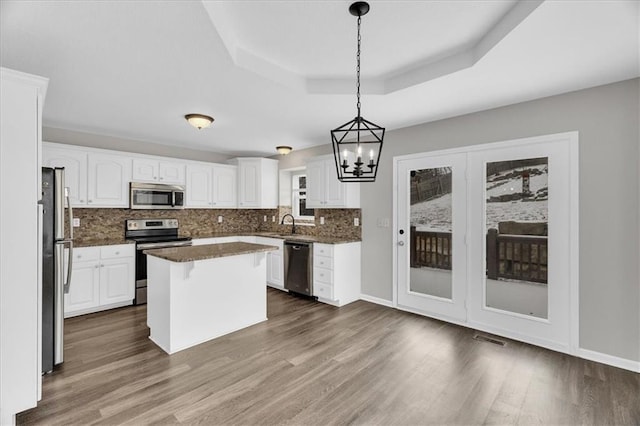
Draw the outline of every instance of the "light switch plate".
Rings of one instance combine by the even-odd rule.
[[[274,222],[276,222],[276,217],[274,216],[272,216],[272,222],[276,223]]]
[[[360,222],[359,218],[355,217],[357,218],[354,218],[354,226],[359,226]]]
[[[218,223],[222,223],[223,221],[223,216],[218,216],[217,221],[218,219]]]
[[[380,227],[388,228],[390,225],[389,218],[378,218],[377,221],[377,226]]]
[[[73,218],[73,227],[80,227],[80,218]]]
[[[268,216],[264,215],[263,220],[265,222],[267,222],[267,217]]]
[[[325,223],[325,219],[324,217],[320,217],[320,225],[324,225]]]

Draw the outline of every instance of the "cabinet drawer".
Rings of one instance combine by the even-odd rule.
[[[100,247],[83,247],[81,248],[74,248],[73,253],[73,259],[74,263],[81,262],[98,260],[100,256]]]
[[[333,270],[333,258],[331,257],[321,256],[315,255],[314,258],[314,267],[324,268],[328,269]]]
[[[333,274],[331,270],[322,268],[314,268],[314,275],[313,279],[314,281],[314,285],[317,283],[325,284],[329,284],[329,285],[333,284]]]
[[[314,256],[325,256],[332,257],[333,255],[333,247],[332,245],[324,244],[314,243]]]
[[[120,258],[125,257],[134,257],[134,248],[132,244],[124,244],[120,245],[105,246],[101,247],[101,258],[104,259]]]
[[[325,284],[318,283],[314,283],[314,288],[313,292],[314,296],[319,297],[326,299],[333,300],[333,290],[332,286]]]

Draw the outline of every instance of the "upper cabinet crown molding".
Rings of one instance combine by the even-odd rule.
[[[308,159],[306,163],[307,185],[307,200],[306,205],[310,208],[360,208],[360,183],[344,183],[339,181],[337,177],[335,162],[333,155],[324,155]]]

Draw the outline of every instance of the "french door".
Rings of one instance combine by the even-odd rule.
[[[397,218],[398,240],[398,305],[424,312],[428,312],[440,317],[457,321],[466,321],[466,271],[467,267],[465,239],[467,223],[466,214],[467,190],[465,177],[466,154],[423,156],[404,160],[398,163],[397,176],[399,189],[397,196],[399,209]]]
[[[395,305],[400,308],[565,352],[576,346],[577,310],[577,133],[567,133],[470,147],[465,149],[433,152],[395,158],[396,202],[395,224],[396,270]]]

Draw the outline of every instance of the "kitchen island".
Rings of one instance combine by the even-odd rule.
[[[150,339],[166,352],[172,354],[179,351],[266,320],[266,253],[278,248],[273,246],[241,242],[226,243],[148,250],[144,252],[147,256],[147,280],[148,290],[147,323],[150,329]]]

